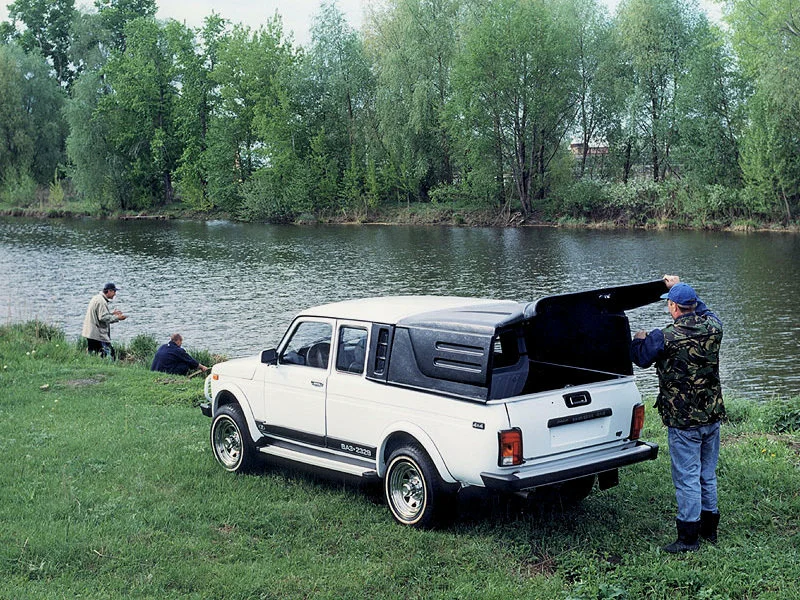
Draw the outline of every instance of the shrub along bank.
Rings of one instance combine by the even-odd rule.
[[[438,598],[796,598],[796,583],[800,578],[800,436],[800,398],[762,403],[728,400],[730,420],[724,427],[719,475],[722,518],[718,546],[703,545],[698,553],[674,557],[658,549],[674,537],[674,501],[664,432],[650,401],[644,437],[662,444],[659,459],[623,470],[619,487],[593,494],[577,507],[570,508],[476,494],[463,494],[455,523],[445,530],[417,531],[395,525],[376,491],[347,480],[268,466],[262,475],[240,477],[226,473],[214,462],[208,443],[209,421],[194,407],[202,399],[202,380],[153,373],[137,362],[110,362],[86,354],[58,330],[36,322],[0,327],[0,558],[0,597],[5,598]]]
[[[219,218],[262,223],[373,223],[471,226],[510,226],[539,225],[592,227],[728,230],[748,231],[762,229],[800,231],[800,223],[766,203],[764,198],[751,190],[715,185],[702,186],[672,180],[661,182],[634,180],[627,184],[589,180],[581,180],[559,188],[548,198],[537,202],[529,214],[524,215],[511,204],[503,206],[478,202],[465,197],[454,188],[439,187],[429,202],[390,202],[374,205],[359,204],[331,209],[301,210],[281,205],[277,209],[269,197],[264,197],[247,205],[247,210],[203,212],[178,202],[145,211],[111,211],[98,205],[68,197],[56,203],[43,199],[30,203],[0,204],[0,215],[56,218],[87,217],[129,219],[164,219],[177,218],[203,220]]]

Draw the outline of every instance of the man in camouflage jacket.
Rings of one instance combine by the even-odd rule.
[[[656,406],[667,428],[673,481],[675,486],[678,511],[676,522],[678,539],[663,549],[671,553],[694,551],[699,548],[698,537],[702,537],[713,543],[717,540],[718,513],[716,467],[719,453],[720,421],[725,415],[719,373],[719,351],[723,334],[721,321],[697,296],[693,288],[671,274],[663,277],[669,291],[664,296],[674,323],[664,328],[637,332],[631,344],[631,358],[639,367],[648,367],[655,363],[659,381],[659,391]]]

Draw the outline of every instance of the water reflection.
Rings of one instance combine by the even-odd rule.
[[[0,306],[9,321],[36,317],[62,325],[70,337],[78,337],[86,303],[105,281],[115,281],[121,288],[117,304],[131,318],[113,329],[115,339],[128,340],[142,332],[164,339],[173,331],[182,331],[188,347],[202,347],[236,357],[276,344],[288,321],[299,308],[328,301],[385,294],[444,294],[532,300],[550,294],[649,280],[674,271],[691,283],[724,321],[723,382],[728,392],[757,398],[800,393],[796,315],[800,312],[800,236],[785,234],[560,230],[545,228],[504,229],[480,228],[357,226],[302,227],[245,225],[219,221],[205,223],[189,222],[0,219]],[[660,303],[629,312],[632,330],[663,326],[669,320]],[[650,393],[656,388],[652,371],[638,371],[640,386]]]

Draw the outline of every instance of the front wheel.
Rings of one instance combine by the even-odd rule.
[[[221,406],[213,417],[210,434],[211,445],[216,459],[224,469],[231,472],[242,473],[252,472],[257,465],[257,450],[250,436],[246,421],[239,406],[234,404]]]
[[[452,507],[454,496],[441,479],[436,468],[424,450],[416,445],[410,445],[396,450],[390,455],[384,483],[385,498],[394,519],[401,524],[421,528],[431,527],[443,520],[446,511]]]

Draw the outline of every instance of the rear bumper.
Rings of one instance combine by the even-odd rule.
[[[554,484],[576,478],[600,473],[647,460],[654,460],[658,454],[658,444],[637,441],[629,445],[608,450],[600,450],[560,461],[558,460],[528,467],[523,466],[512,473],[499,473],[484,472],[480,475],[486,488],[495,490],[511,492],[530,489],[542,486]]]

